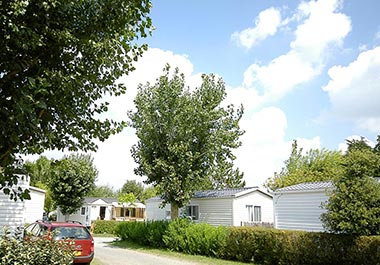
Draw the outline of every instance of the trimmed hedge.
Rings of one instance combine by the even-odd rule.
[[[358,265],[362,264],[371,265],[380,265],[380,236],[355,237],[348,235],[337,235],[325,233],[317,233],[297,231],[287,231],[267,228],[253,227],[215,227],[204,223],[200,224],[193,223],[187,219],[178,219],[171,222],[164,221],[146,222],[127,222],[119,223],[115,233],[123,240],[130,240],[144,245],[167,248],[185,253],[210,256],[226,259],[261,264],[275,265],[279,264],[306,265],[330,265],[337,264]]]
[[[95,220],[93,226],[94,227],[92,232],[96,234],[115,234],[115,230],[118,223],[117,221],[113,220]]]

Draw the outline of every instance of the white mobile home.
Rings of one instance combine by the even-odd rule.
[[[145,205],[139,202],[131,203],[119,203],[116,198],[108,198],[88,197],[84,199],[83,204],[76,213],[72,214],[67,217],[67,220],[76,221],[86,225],[86,226],[90,226],[92,221],[99,220],[106,220],[127,221],[132,220],[136,221],[140,221],[145,219]],[[65,221],[66,217],[57,209],[57,221]]]
[[[43,218],[43,214],[45,195],[45,191],[28,185],[30,180],[28,175],[18,175],[18,185],[13,188],[21,187],[23,189],[29,189],[31,198],[30,200],[25,200],[21,201],[19,198],[17,201],[11,200],[9,196],[5,194],[1,189],[0,193],[0,227],[9,227],[10,229],[14,229],[25,225],[25,223],[30,223]]]
[[[273,209],[272,196],[256,187],[243,188],[216,190],[197,191],[188,204],[180,210],[180,214],[191,217],[194,222],[205,222],[214,225],[239,226],[244,225],[267,223],[273,223]],[[170,204],[164,208],[160,208],[162,201],[159,197],[154,197],[146,201],[146,211],[148,220],[161,220],[170,219]]]
[[[278,229],[297,230],[320,232],[324,231],[320,217],[322,213],[327,211],[321,207],[322,203],[327,202],[329,198],[327,193],[334,185],[330,182],[308,182],[286,187],[274,191],[273,203],[274,211],[274,227]]]

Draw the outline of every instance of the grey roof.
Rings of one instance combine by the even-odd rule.
[[[244,188],[235,188],[216,190],[209,190],[199,191],[195,192],[192,198],[220,198],[231,197],[235,197],[237,193],[239,193],[243,191],[246,191],[254,189],[258,189],[258,187],[246,187]]]
[[[118,199],[116,198],[111,198],[95,197],[88,197],[84,198],[84,203],[90,204],[98,200],[103,200],[105,202],[110,204],[114,202],[118,202]]]
[[[210,190],[196,191],[192,197],[193,198],[222,198],[235,197],[239,195],[239,193],[246,191],[247,192],[254,191],[258,191],[270,197],[272,197],[272,195],[264,192],[259,189],[260,188],[256,186],[254,187],[234,188],[223,189],[217,190]],[[146,200],[149,201],[162,200],[162,196],[156,196]]]
[[[314,191],[325,190],[329,188],[332,188],[333,186],[332,182],[328,181],[324,182],[307,182],[294,185],[278,189],[274,191],[274,193],[293,192],[310,191]]]

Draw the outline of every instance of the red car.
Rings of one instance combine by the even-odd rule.
[[[45,237],[50,239],[59,240],[73,240],[75,244],[75,253],[74,264],[90,264],[94,256],[94,241],[92,236],[87,227],[77,222],[57,222],[41,221],[37,221],[29,225],[25,228],[24,233],[24,239],[30,239],[34,237]]]

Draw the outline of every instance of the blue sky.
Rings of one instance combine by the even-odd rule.
[[[369,0],[263,1],[244,0],[240,1],[204,1],[154,0],[151,15],[155,29],[151,37],[145,40],[150,48],[136,65],[136,71],[120,80],[128,85],[128,93],[119,99],[111,99],[110,117],[125,119],[127,110],[133,107],[132,101],[139,83],[153,82],[161,73],[166,62],[178,67],[186,76],[190,86],[197,86],[201,73],[215,73],[226,81],[227,94],[226,103],[243,104],[246,111],[240,125],[247,133],[241,138],[243,145],[236,152],[236,165],[244,172],[247,186],[260,185],[276,171],[280,171],[284,160],[288,158],[292,140],[296,138],[304,149],[321,148],[344,150],[345,138],[363,136],[374,142],[380,131],[380,20],[378,15],[380,0]],[[127,129],[122,133],[112,137],[104,143],[100,143],[98,152],[92,155],[99,172],[98,184],[109,184],[117,189],[128,179],[144,180],[133,175],[134,162],[130,156],[130,148],[137,140],[132,129]]]

